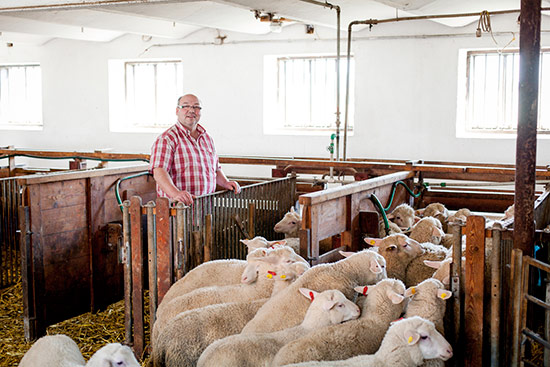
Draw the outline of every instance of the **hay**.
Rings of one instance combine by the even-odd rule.
[[[60,334],[65,334],[71,337],[78,344],[85,359],[89,359],[92,354],[106,344],[116,342],[123,343],[125,335],[124,322],[124,302],[120,301],[111,305],[105,310],[94,314],[87,313],[47,327],[47,335]],[[0,367],[16,367],[26,351],[31,347],[32,343],[27,343],[24,338],[23,325],[23,312],[21,283],[0,291],[0,357]],[[146,331],[146,336],[149,336],[149,321],[147,316],[145,321]],[[148,357],[143,360],[142,366],[148,366]],[[147,308],[148,298],[146,294],[145,300]]]

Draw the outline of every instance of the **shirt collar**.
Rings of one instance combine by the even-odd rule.
[[[176,122],[176,125],[179,130],[184,134],[189,137],[190,137],[190,131],[178,122]],[[197,130],[199,134],[198,137],[199,137],[205,133],[206,131],[204,127],[202,125],[198,124],[197,125]]]

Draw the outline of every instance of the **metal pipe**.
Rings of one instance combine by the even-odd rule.
[[[521,0],[520,27],[520,60],[518,124],[516,146],[515,200],[514,247],[522,250],[525,255],[532,255],[535,225],[534,225],[535,182],[538,109],[539,75],[540,53],[540,36],[541,2]]]
[[[340,31],[341,9],[338,5],[334,5],[327,2],[322,2],[314,0],[301,0],[301,1],[325,7],[336,10],[337,18],[337,48],[336,67],[337,71],[336,96],[336,119],[335,123],[336,127],[336,159],[338,162],[340,155],[340,150],[339,146],[340,136],[340,41]]]
[[[136,4],[159,2],[168,3],[172,3],[177,1],[157,0],[100,0],[98,1],[90,1],[74,2],[51,4],[29,5],[23,6],[1,7],[0,12],[26,11],[31,10],[46,10],[57,9],[55,10],[89,7],[101,6],[106,5],[113,5]]]

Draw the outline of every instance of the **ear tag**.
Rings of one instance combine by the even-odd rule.
[[[272,278],[272,275],[268,273],[266,276],[269,280],[270,279]]]
[[[411,289],[411,293],[414,295],[416,292],[415,287],[412,287]]]
[[[447,294],[446,293],[442,293],[440,297],[443,299],[445,299],[445,298]]]
[[[371,240],[370,242],[371,243],[369,244],[374,246],[376,243],[376,241],[375,240]]]
[[[313,292],[309,292],[309,295],[312,301],[314,300],[314,296]]]
[[[363,290],[362,294],[366,296],[368,288],[368,286],[365,286],[363,289]]]
[[[284,279],[286,278],[286,274],[285,276],[284,274],[280,276],[283,280]]]
[[[276,272],[272,271],[267,271],[268,275],[267,273],[267,278],[271,279],[275,274],[276,276]]]
[[[408,341],[409,344],[412,343],[413,339],[413,337],[411,336],[409,336]]]

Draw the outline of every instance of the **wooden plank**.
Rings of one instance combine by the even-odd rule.
[[[347,208],[345,196],[334,200],[323,202],[318,205],[313,205],[312,216],[312,222],[311,227],[316,229],[316,237],[320,240],[347,230],[346,221]]]
[[[470,216],[467,220],[465,231],[466,237],[465,285],[465,298],[464,305],[465,309],[464,334],[465,350],[469,352],[465,355],[465,366],[481,366],[483,361],[483,315],[484,307],[483,303],[484,291],[485,248],[485,218],[480,216]]]
[[[68,181],[54,182],[42,185],[41,192],[41,198],[40,196],[42,210],[64,207],[68,207],[80,204],[84,204],[86,201],[86,193],[85,180],[72,180]]]
[[[33,287],[34,283],[32,268],[33,259],[32,258],[31,240],[30,233],[30,211],[28,206],[21,206],[18,208],[19,230],[20,230],[21,266],[22,293],[23,313],[23,328],[25,340],[29,341],[35,338],[37,334],[36,329],[36,323],[34,295]]]
[[[42,235],[43,237],[42,222],[42,215],[40,199],[40,186],[30,186],[26,188],[28,195],[28,202],[27,204],[30,208],[31,238],[32,268],[34,280],[33,288],[34,296],[34,305],[36,321],[36,335],[31,337],[34,338],[45,335],[47,323],[46,320],[46,309],[44,306],[44,290],[45,282],[44,275],[43,252]]]
[[[85,256],[77,257],[72,258],[68,261],[51,262],[44,265],[44,271],[46,282],[44,288],[47,294],[54,292],[67,294],[67,297],[75,288],[84,288],[89,290],[90,275],[89,266],[89,257],[87,253]],[[84,302],[84,300],[81,300],[77,303],[85,305],[79,309],[85,309],[87,313],[91,308],[88,302]],[[85,298],[90,301],[90,295],[88,294]],[[77,315],[75,313],[71,312],[71,316]],[[77,304],[72,304],[73,307],[77,307]],[[52,306],[51,305],[47,305],[48,309]]]
[[[204,255],[203,262],[211,261],[212,257],[212,215],[208,213],[205,217],[204,238]]]
[[[131,233],[131,253],[132,275],[132,308],[134,339],[134,352],[139,356],[143,352],[145,340],[144,329],[144,306],[143,302],[144,282],[144,277],[143,270],[144,266],[141,219],[141,198],[135,196],[130,199],[131,204],[130,209]]]
[[[69,261],[74,258],[88,256],[89,253],[86,245],[87,243],[88,231],[84,228],[71,231],[49,234],[43,236],[44,252],[44,265],[54,264]]]
[[[135,173],[147,171],[149,167],[148,165],[139,165],[135,166],[114,168],[95,169],[73,172],[70,171],[66,172],[58,172],[42,175],[36,175],[22,176],[17,178],[19,185],[28,185],[42,183],[62,181],[82,179],[84,178],[114,175],[120,174],[126,176]]]
[[[86,214],[87,210],[87,205],[85,204],[80,204],[69,207],[64,207],[46,210],[42,210],[43,222],[43,228],[42,230],[44,235],[48,234],[52,234],[75,230],[76,229],[87,229],[88,226]]]
[[[172,265],[170,248],[171,243],[169,198],[157,198],[156,207],[156,225],[157,247],[157,276],[158,298],[158,304],[160,304],[164,296],[172,284]]]

